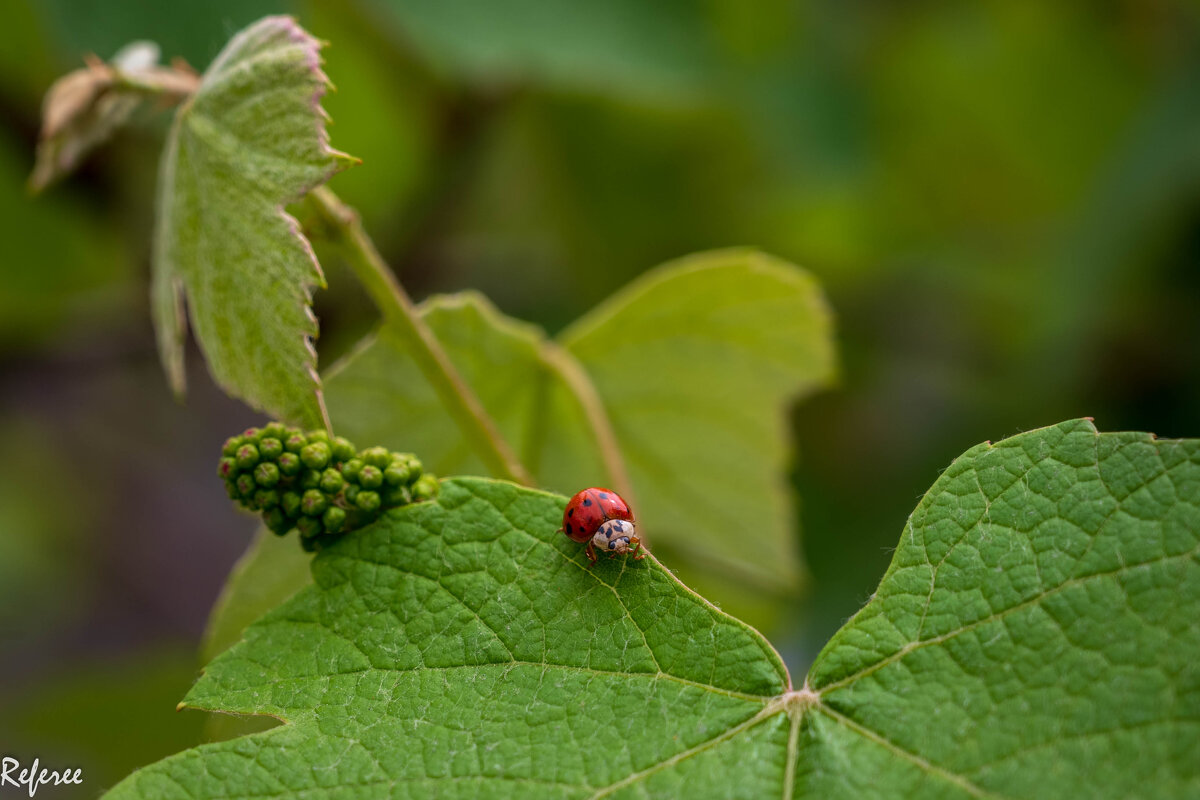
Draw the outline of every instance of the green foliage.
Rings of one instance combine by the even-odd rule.
[[[319,3],[304,5],[310,28],[336,43],[346,71],[332,71],[352,112],[336,110],[340,129],[375,145],[374,154],[340,144],[370,161],[351,197],[404,277],[415,287],[484,286],[502,307],[555,329],[646,265],[671,254],[747,240],[817,268],[839,307],[852,379],[843,401],[802,415],[807,545],[821,594],[790,612],[791,638],[840,623],[864,595],[863,574],[877,575],[893,543],[877,534],[963,437],[1087,411],[1137,427],[1186,431],[1194,419],[1197,361],[1186,329],[1192,314],[1189,190],[1196,177],[1196,14],[1188,4],[1164,3],[1150,21],[1124,6],[1032,4],[831,9],[837,4],[742,4],[721,0],[703,7],[617,3],[581,11],[542,0],[495,4]],[[147,215],[135,205],[154,162],[125,139],[102,152],[83,182],[47,204],[0,192],[15,232],[3,308],[5,343],[26,354],[45,341],[72,351],[51,370],[76,377],[75,345],[55,319],[88,320],[87,352],[108,352],[141,291],[115,245]],[[254,2],[174,6],[122,0],[94,7],[17,1],[0,55],[13,141],[28,142],[30,99],[53,79],[53,44],[70,43],[55,55],[106,52],[147,33],[201,65],[227,32],[252,17]],[[43,611],[86,595],[48,588],[54,549],[38,539],[38,507],[61,498],[60,478],[40,481],[22,472],[11,490],[22,534],[7,546],[7,594]],[[237,639],[246,622],[309,579],[307,561],[292,543],[280,554],[253,561],[230,580],[228,642]],[[590,453],[585,470],[606,469],[584,408],[559,368],[544,392],[571,424],[550,423],[580,441],[544,448],[541,459]],[[726,46],[703,109],[644,102],[643,91],[692,80],[691,56],[701,39]],[[1153,781],[1129,787],[1130,767],[1168,774],[1156,758],[1117,752],[1102,735],[1077,737],[1094,754],[1112,751],[1129,794],[1170,790]],[[365,315],[342,297],[323,297],[339,337],[363,330]],[[709,552],[688,539],[678,554],[665,539],[656,551],[674,563]],[[16,188],[27,165],[0,143],[3,170]],[[117,471],[87,482],[96,495],[118,496],[120,484]],[[1072,686],[1119,684],[1123,675],[1096,669]],[[829,759],[809,772],[812,786],[844,776]],[[1036,768],[1027,770],[1031,794],[1061,791]],[[964,692],[972,714],[1006,688],[983,680],[988,698]],[[840,647],[888,638],[877,607],[875,626]],[[1115,714],[1130,738],[1158,724]],[[449,72],[431,81],[408,47]],[[1175,738],[1177,754],[1197,760],[1186,729]],[[878,674],[914,660],[904,644]],[[97,544],[130,541],[94,525]],[[601,100],[560,91],[579,86],[609,94]],[[442,147],[466,128],[471,148]],[[122,403],[119,390],[85,406]],[[959,578],[948,556],[936,574]],[[165,470],[183,447],[154,459]],[[946,690],[938,720],[958,701]],[[520,93],[503,91],[512,79],[529,81]],[[741,542],[740,557],[759,552],[757,542]],[[927,780],[910,793],[937,795]],[[879,692],[914,688],[900,679]],[[111,741],[111,724],[92,734]]]
[[[303,587],[311,584],[310,556],[290,540],[273,535],[266,528],[260,528],[251,546],[233,568],[212,611],[200,656],[202,663],[207,663],[238,641],[248,625]]]
[[[290,723],[265,733],[187,751],[134,774],[109,797],[397,796],[498,797],[876,797],[1193,796],[1200,787],[1197,677],[1200,637],[1193,622],[1200,613],[1200,442],[1156,440],[1145,434],[1097,434],[1089,421],[1074,421],[972,448],[945,471],[909,518],[890,568],[873,599],[823,650],[802,689],[792,689],[779,658],[761,636],[699,599],[655,562],[609,561],[587,570],[582,550],[555,532],[564,498],[481,479],[449,480],[440,501],[403,508],[317,556],[314,584],[248,628],[244,641],[214,661],[183,703],[189,707],[275,715]]]
[[[834,364],[831,316],[814,278],[789,264],[755,252],[722,251],[686,258],[641,277],[566,330],[558,339],[587,371],[606,410],[627,463],[641,521],[649,537],[670,547],[672,563],[697,564],[717,573],[741,575],[745,586],[770,592],[794,589],[800,577],[791,500],[784,475],[791,458],[787,411],[793,402],[832,382]]]
[[[415,796],[437,792],[466,796],[489,793],[575,794],[586,782],[599,786],[626,778],[630,763],[657,761],[752,719],[787,685],[783,665],[763,638],[693,595],[654,561],[606,561],[589,570],[581,547],[558,534],[563,498],[484,479],[453,479],[437,502],[406,507],[322,552],[314,563],[315,585],[247,629],[248,640],[217,659],[188,696],[185,706],[279,715],[291,723],[259,736],[205,747],[138,774],[110,796],[252,794],[322,788],[388,795],[390,783]]]
[[[600,459],[600,445],[579,400],[555,364],[544,356],[551,346],[537,327],[503,316],[483,295],[468,292],[432,298],[421,306],[420,313],[506,440],[514,444],[521,462],[547,487],[561,492],[580,488],[589,480],[601,483],[611,479]],[[484,463],[464,444],[455,424],[409,354],[403,340],[385,326],[346,359],[332,367],[326,379],[330,413],[339,431],[360,440],[376,441],[390,447],[404,446],[419,453],[432,470],[440,474],[488,474]],[[557,441],[564,436],[574,437],[573,441]]]
[[[712,592],[725,604],[754,613],[753,599],[796,587],[800,570],[783,471],[787,462],[786,404],[831,379],[833,357],[829,316],[815,282],[794,267],[754,252],[720,251],[665,266],[601,306],[564,335],[564,346],[548,340],[534,327],[504,317],[475,293],[433,299],[423,307],[422,314],[507,440],[522,445],[518,454],[543,487],[569,495],[587,485],[619,484],[589,418],[589,401],[610,419],[620,460],[628,461],[635,515],[657,553],[661,547],[686,580]],[[485,467],[463,444],[455,426],[403,346],[385,327],[370,342],[332,369],[327,379],[328,403],[338,431],[357,439],[413,449],[439,474],[481,474]],[[298,570],[293,583],[278,583],[279,601],[308,581]],[[209,628],[227,629],[219,609]]]
[[[789,403],[831,380],[833,360],[830,317],[815,281],[796,267],[749,250],[707,253],[662,266],[594,310],[552,343],[533,327],[505,319],[477,294],[433,301],[423,313],[456,366],[542,487],[569,495],[589,484],[625,490],[653,547],[666,546],[688,575],[708,564],[743,575],[735,594],[796,586],[800,569],[782,473],[787,463],[786,411]],[[340,430],[354,437],[414,449],[440,474],[479,474],[484,467],[464,449],[448,418],[404,351],[393,344],[385,328],[376,341],[334,368],[328,382],[330,410]],[[754,531],[750,536],[726,537],[729,529]]]
[[[444,70],[484,84],[529,80],[592,90],[648,93],[697,88],[706,75],[710,44],[702,9],[686,2],[641,3],[636,0],[614,0],[598,5],[585,5],[559,0],[522,0],[501,5],[483,0],[449,3],[432,0],[375,0],[374,5],[396,20],[407,42],[415,44],[431,62]]]
[[[163,362],[175,391],[184,390],[182,297],[186,291],[192,325],[213,376],[226,390],[283,419],[310,427],[327,425],[311,339],[318,331],[311,309],[311,288],[324,282],[310,246],[282,208],[353,161],[328,147],[319,100],[328,82],[319,67],[318,42],[287,17],[264,18],[235,37],[207,71],[196,93],[179,111],[165,150],[161,170],[154,261],[153,309]]]
[[[1142,433],[1098,434],[1089,420],[1080,420],[974,447],[953,463],[919,504],[901,536],[892,564],[871,601],[827,645],[810,671],[809,684],[821,694],[821,712],[806,729],[804,747],[812,757],[798,784],[815,798],[856,789],[860,798],[883,791],[873,776],[888,775],[888,794],[931,796],[1188,797],[1200,792],[1200,630],[1194,623],[1200,613],[1200,440],[1160,440]]]

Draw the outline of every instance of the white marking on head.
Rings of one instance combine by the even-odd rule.
[[[636,532],[635,524],[627,520],[614,519],[605,521],[597,530],[592,539],[593,546],[600,552],[623,554],[629,551],[632,545],[631,541]]]

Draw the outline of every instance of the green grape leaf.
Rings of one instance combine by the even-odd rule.
[[[615,444],[628,468],[635,510],[654,546],[665,546],[688,579],[698,578],[706,568],[732,580],[719,600],[736,602],[744,593],[794,589],[801,573],[785,471],[790,457],[787,413],[791,402],[832,380],[834,358],[830,315],[816,281],[794,266],[754,251],[726,250],[694,255],[651,271],[564,332],[560,346],[546,340],[537,328],[505,318],[478,295],[439,299],[425,307],[426,318],[469,385],[542,487],[568,494],[586,486],[621,483],[601,457],[602,448],[575,385],[596,396],[616,436]],[[333,371],[327,386],[332,417],[343,435],[419,452],[438,474],[482,473],[485,467],[470,454],[402,346],[386,332]],[[582,369],[582,380],[572,385],[564,376]],[[729,538],[729,529],[750,532]]]
[[[446,480],[439,501],[400,508],[315,557],[313,584],[250,627],[243,641],[216,659],[183,702],[188,707],[277,715],[289,724],[253,736],[194,749],[141,771],[113,790],[109,797],[322,796],[581,796],[628,781],[642,768],[655,772],[677,759],[685,774],[743,763],[740,778],[751,785],[768,786],[770,777],[758,775],[759,750],[787,736],[786,723],[763,723],[764,710],[787,686],[780,659],[761,636],[691,593],[655,561],[606,560],[590,570],[581,548],[558,533],[564,498],[489,479]],[[686,756],[728,737],[715,762]]]
[[[213,609],[201,651],[201,659],[205,664],[240,640],[242,633],[250,623],[311,582],[310,555],[302,550],[291,537],[280,537],[261,526],[247,550],[235,565]]]
[[[568,493],[589,480],[607,477],[595,436],[588,426],[585,410],[563,376],[562,360],[570,358],[552,345],[536,326],[503,316],[482,294],[468,292],[431,297],[419,310],[467,384],[471,387],[505,439],[515,447],[519,458],[545,488]],[[427,467],[437,475],[486,474],[487,469],[462,439],[456,426],[406,350],[405,343],[385,326],[348,358],[334,366],[326,376],[328,403],[338,433],[356,441],[419,453]]]
[[[313,427],[326,423],[312,340],[318,330],[311,309],[311,289],[324,283],[310,245],[283,207],[354,161],[329,147],[319,100],[328,83],[319,66],[319,43],[288,17],[267,17],[235,36],[206,72],[196,93],[178,110],[161,164],[153,265],[153,309],[162,360],[175,391],[183,392],[183,303],[185,292],[192,326],[214,379],[226,390],[274,416]]]
[[[881,798],[1192,797],[1200,788],[1200,441],[1159,441],[1146,434],[1101,434],[1085,419],[971,448],[938,479],[906,524],[892,564],[870,602],[825,646],[801,689],[792,688],[778,656],[761,636],[691,593],[655,561],[604,560],[589,570],[581,549],[556,532],[564,498],[487,479],[450,479],[438,501],[399,509],[316,556],[313,584],[249,627],[243,640],[214,661],[183,702],[190,707],[277,716],[288,723],[263,733],[186,751],[135,773],[110,793],[112,798],[389,797],[497,797]]]
[[[788,456],[788,403],[832,379],[832,323],[816,282],[796,267],[753,251],[729,250],[702,254],[660,267],[596,310],[567,333],[565,348],[533,326],[506,317],[475,292],[431,298],[419,309],[453,363],[541,487],[569,495],[590,484],[622,488],[625,461],[632,480],[631,502],[654,548],[662,546],[683,577],[723,605],[760,622],[765,599],[796,585],[801,571],[785,474]],[[337,432],[357,442],[416,452],[437,475],[485,474],[487,470],[471,451],[405,349],[404,341],[384,328],[326,374],[326,395]],[[237,614],[235,591],[209,624],[234,639],[245,619]],[[293,583],[279,584],[275,600],[280,601],[308,581],[299,570]],[[611,442],[603,442],[592,419],[598,407]],[[718,475],[723,492],[712,492]]]
[[[909,519],[892,562],[872,600],[829,641],[812,668],[808,683],[821,699],[804,732],[805,763],[796,793],[820,796],[1025,797],[1190,797],[1200,792],[1200,538],[1200,440],[1158,440],[1144,433],[1098,434],[1090,420],[1079,420],[976,446],[948,467]]]
[[[504,317],[484,296],[471,292],[430,298],[418,308],[463,377],[479,397],[507,441],[521,445],[520,458],[548,487],[565,493],[607,475],[582,407],[562,376],[562,363],[554,358],[556,350],[536,327]],[[326,375],[326,394],[337,431],[361,446],[370,444],[419,453],[426,467],[438,475],[484,473],[485,467],[461,439],[455,422],[445,413],[438,398],[406,351],[403,342],[384,327],[347,359],[334,365]],[[261,532],[233,572],[209,620],[205,656],[210,659],[237,641],[252,620],[312,581],[305,555],[290,542]]]
[[[790,459],[789,403],[832,381],[834,368],[831,315],[814,278],[789,264],[757,252],[733,250],[699,254],[669,264],[638,279],[566,330],[559,339],[589,373],[610,417],[635,490],[638,517],[653,542],[668,545],[672,562],[700,565],[724,575],[743,574],[745,585],[785,591],[798,585],[800,567],[786,470]]]

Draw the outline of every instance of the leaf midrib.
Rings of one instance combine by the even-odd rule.
[[[436,666],[423,665],[409,668],[382,668],[373,665],[327,673],[328,678],[373,673],[384,675],[400,675],[431,672],[451,672],[459,670],[483,670],[491,668],[509,668],[499,670],[503,676],[514,667],[532,667],[541,668],[543,672],[554,671],[618,678],[622,680],[635,679],[646,679],[652,681],[664,680],[730,698],[759,704],[768,705],[787,695],[770,696],[739,692],[664,672],[638,672],[611,670],[526,660]],[[228,708],[197,702],[185,702],[180,706],[190,709],[217,712],[229,712]],[[247,683],[245,688],[250,689],[275,685],[279,681],[274,679],[261,684]],[[278,717],[290,723],[303,720],[307,715],[302,713],[292,717],[284,716]],[[264,712],[232,712],[234,713],[259,714]]]

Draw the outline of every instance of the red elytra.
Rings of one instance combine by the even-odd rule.
[[[612,520],[622,520],[634,523],[633,513],[626,502],[615,492],[609,489],[600,487],[591,487],[576,493],[568,502],[564,511],[562,532],[574,541],[581,543],[588,542],[587,555],[594,564],[596,560],[593,538],[605,523]],[[625,544],[632,546],[635,557],[640,559],[644,556],[636,551],[641,541],[633,535]],[[626,552],[625,547],[621,547],[619,552]]]

